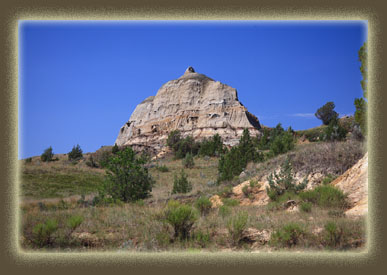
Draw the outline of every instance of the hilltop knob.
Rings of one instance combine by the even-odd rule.
[[[190,67],[187,68],[185,72],[186,73],[194,73],[195,72],[194,68],[190,66]]]

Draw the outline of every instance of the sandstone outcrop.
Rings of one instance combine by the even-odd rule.
[[[116,144],[120,146],[129,145],[133,147],[149,147],[159,150],[164,146],[169,133],[173,130],[179,129],[183,137],[190,135],[196,139],[209,138],[217,133],[222,137],[224,144],[233,146],[237,144],[244,128],[248,128],[252,136],[259,135],[261,126],[257,118],[253,115],[239,102],[236,89],[212,79],[202,74],[197,73],[190,66],[181,77],[166,83],[160,88],[155,96],[148,97],[136,107],[129,120],[120,129]]]
[[[344,193],[348,195],[348,199],[351,208],[344,213],[347,215],[354,215],[352,216],[364,215],[368,213],[368,153],[366,153],[364,157],[357,162],[354,166],[349,169],[342,175],[333,181],[331,184],[341,189]]]

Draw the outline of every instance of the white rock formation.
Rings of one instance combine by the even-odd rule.
[[[248,112],[246,108],[239,102],[236,89],[214,80],[202,74],[197,73],[190,66],[180,78],[167,82],[160,88],[155,96],[148,97],[136,107],[128,122],[123,125],[116,140],[117,145],[148,146],[158,150],[164,146],[169,132],[177,129],[181,131],[183,137],[190,135],[196,139],[200,139],[213,136],[217,133],[221,136],[225,144],[232,145],[237,144],[244,128],[248,128],[252,136],[259,135],[261,126],[257,118]]]

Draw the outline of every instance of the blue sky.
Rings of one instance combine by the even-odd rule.
[[[165,82],[180,77],[188,66],[193,66],[196,71],[237,89],[239,99],[251,113],[255,114],[263,125],[274,126],[280,122],[285,127],[291,126],[297,130],[318,126],[322,124],[314,115],[317,109],[329,101],[334,101],[338,114],[353,114],[355,110],[353,103],[354,99],[362,96],[360,66],[357,52],[366,40],[367,32],[367,21],[356,21],[262,22],[257,21],[239,22],[165,22],[159,21],[139,22],[21,21],[19,25],[19,158],[40,155],[47,147],[52,146],[54,153],[67,153],[78,143],[85,152],[92,152],[104,145],[113,145],[120,128],[129,118],[137,104],[147,97],[155,94]]]

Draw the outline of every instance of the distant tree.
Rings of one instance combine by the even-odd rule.
[[[324,125],[328,125],[331,121],[332,120],[338,118],[338,113],[334,111],[335,105],[333,102],[327,102],[327,103],[320,108],[319,108],[315,114],[316,117],[322,121]]]
[[[356,109],[354,117],[356,122],[360,127],[361,131],[363,135],[366,135],[366,124],[367,94],[368,76],[367,58],[368,52],[367,47],[367,43],[365,42],[358,52],[359,60],[361,64],[360,70],[363,78],[361,81],[361,85],[363,90],[363,98],[356,98],[354,102]]]
[[[72,149],[68,154],[68,159],[71,160],[80,160],[83,156],[81,147],[80,147],[78,143],[77,145],[72,148]]]
[[[50,146],[49,148],[45,149],[42,155],[41,156],[41,160],[44,162],[48,162],[53,160],[53,156],[54,156],[52,147]]]

